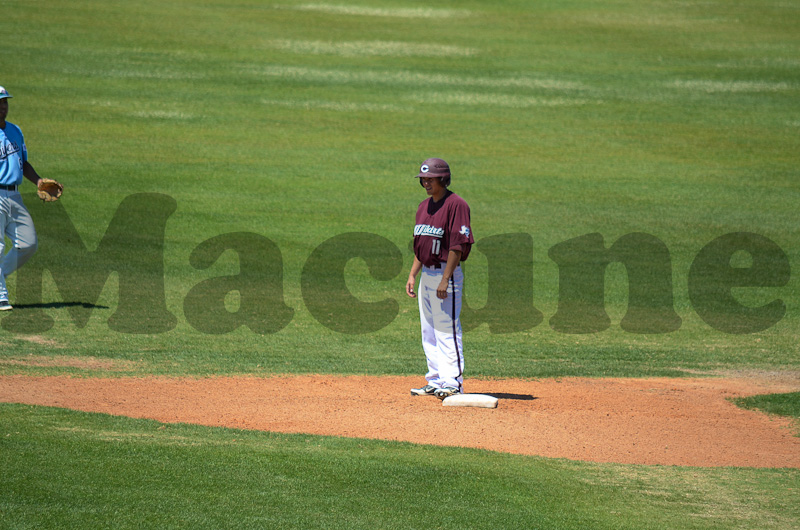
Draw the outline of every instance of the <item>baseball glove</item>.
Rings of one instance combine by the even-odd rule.
[[[37,191],[38,196],[42,201],[49,202],[55,201],[59,199],[63,192],[63,185],[53,179],[41,178],[38,184]]]

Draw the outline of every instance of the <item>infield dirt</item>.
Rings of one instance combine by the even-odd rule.
[[[746,374],[716,378],[658,379],[605,379],[565,378],[557,380],[467,380],[466,391],[499,397],[498,409],[443,407],[437,398],[410,396],[409,389],[424,382],[418,377],[306,376],[185,378],[111,378],[0,376],[0,401],[49,406],[156,420],[288,433],[303,433],[477,448],[511,453],[597,462],[691,466],[800,467],[800,436],[790,420],[741,409],[728,400],[734,397],[800,390],[800,377],[794,375]]]

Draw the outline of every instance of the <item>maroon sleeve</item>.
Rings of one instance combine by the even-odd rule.
[[[458,200],[453,202],[454,206],[451,215],[449,239],[449,250],[461,250],[462,254],[462,261],[466,259],[468,255],[474,240],[471,227],[470,212],[469,205],[458,196]]]

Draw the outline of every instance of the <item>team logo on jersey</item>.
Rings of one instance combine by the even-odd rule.
[[[443,237],[445,232],[443,228],[439,228],[432,226],[424,224],[419,224],[415,226],[414,232],[414,236],[428,236],[440,238]]]
[[[459,233],[464,236],[469,237],[470,231],[469,227],[462,225],[461,229]]]
[[[426,173],[429,171],[429,167],[427,164],[423,164],[420,169],[420,170],[422,173]]]

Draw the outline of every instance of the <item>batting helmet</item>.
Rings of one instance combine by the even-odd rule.
[[[420,171],[416,178],[433,178],[440,177],[442,186],[446,187],[449,186],[451,179],[450,169],[448,163],[442,159],[438,158],[429,158],[422,163],[420,167]],[[422,186],[422,182],[420,179],[420,183]]]

